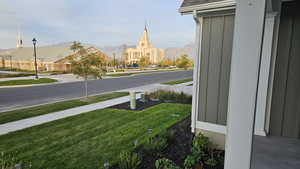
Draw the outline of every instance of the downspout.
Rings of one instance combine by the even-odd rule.
[[[194,66],[193,81],[193,97],[192,106],[191,125],[192,133],[195,133],[196,131],[196,125],[198,109],[199,87],[199,80],[200,68],[199,70],[200,62],[199,54],[200,50],[200,25],[199,19],[197,16],[197,12],[195,9],[193,12],[193,17],[196,23],[196,53]]]

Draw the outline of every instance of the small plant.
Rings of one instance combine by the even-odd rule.
[[[139,155],[136,153],[125,152],[121,152],[120,155],[119,168],[122,169],[139,169],[141,163],[141,159]]]
[[[185,169],[193,169],[195,165],[199,163],[200,160],[198,156],[194,156],[190,155],[188,156],[187,156],[184,162],[184,165]]]
[[[156,160],[155,165],[156,169],[180,169],[180,167],[176,166],[176,164],[172,161],[168,159],[164,158],[161,158],[163,159]]]
[[[158,155],[164,151],[168,145],[167,140],[166,138],[156,138],[150,137],[152,138],[149,138],[147,142],[144,146],[144,148],[147,152],[151,154]]]
[[[210,167],[216,167],[218,163],[218,161],[213,157],[210,158],[205,161],[205,164]]]
[[[211,146],[211,142],[210,142],[209,138],[200,133],[200,134],[193,139],[193,141],[192,146],[196,148],[200,148],[205,149],[209,148]]]

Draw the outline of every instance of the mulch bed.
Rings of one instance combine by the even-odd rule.
[[[164,152],[159,155],[155,156],[149,154],[141,147],[137,148],[136,150],[141,156],[143,160],[142,159],[142,164],[141,168],[144,169],[155,169],[155,161],[163,157],[170,159],[178,165],[182,167],[183,164],[185,159],[191,152],[190,152],[193,135],[191,132],[190,123],[191,122],[190,118],[188,118],[178,123],[169,129],[170,130],[174,130],[175,134],[173,138]]]
[[[157,101],[147,100],[147,102],[143,102],[139,100],[141,99],[138,99],[136,102],[136,109],[132,111],[138,111],[149,108],[156,105],[163,103],[162,101]],[[130,102],[125,102],[127,103],[124,103],[110,107],[111,108],[118,109],[127,110],[131,110],[130,107]]]
[[[148,152],[141,146],[135,149],[135,152],[139,154],[142,158],[142,163],[140,169],[156,169],[155,164],[156,160],[163,158],[166,158],[173,161],[174,163],[182,168],[184,168],[183,164],[186,157],[191,154],[192,142],[194,135],[191,131],[191,120],[189,116],[188,118],[176,124],[167,130],[173,130],[175,133],[171,140],[168,144],[167,148],[161,153],[154,155]],[[172,101],[157,101],[148,99],[146,103],[139,100],[137,100],[136,104],[136,109],[133,111],[139,111],[159,104],[164,103],[177,103]],[[126,102],[121,104],[110,107],[111,108],[127,110],[131,110],[130,107],[130,102]],[[223,168],[223,165],[220,165],[213,169],[219,169]],[[204,166],[205,169],[211,169],[210,167]],[[114,165],[113,169],[117,169],[118,167]]]

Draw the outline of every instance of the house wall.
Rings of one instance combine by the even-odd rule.
[[[203,17],[202,32],[201,56],[200,73],[199,109],[198,113],[198,120],[200,121],[213,123],[215,124],[226,125],[227,117],[227,110],[228,98],[229,84],[230,70],[232,49],[232,45],[234,25],[234,14],[229,15],[213,16]]]
[[[35,70],[35,66],[33,61],[12,61],[5,59],[1,59],[0,66],[0,67],[13,68],[22,70],[26,70],[33,71]],[[49,62],[40,62],[38,61],[37,63],[39,72],[40,71],[69,71],[71,70],[70,65],[66,64]]]
[[[299,57],[300,52],[299,48],[300,44],[300,11],[299,13],[300,6],[300,2],[291,2],[289,3],[284,3],[282,9],[280,28],[279,33],[278,50],[277,54],[275,72],[272,103],[271,114],[270,129],[271,135],[280,136],[285,136],[290,137],[299,138],[300,134],[300,111],[299,106],[300,80],[299,76],[300,68],[300,61]]]

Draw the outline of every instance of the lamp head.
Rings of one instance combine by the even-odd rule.
[[[34,45],[35,45],[37,41],[36,38],[35,39],[34,37],[32,41]]]

